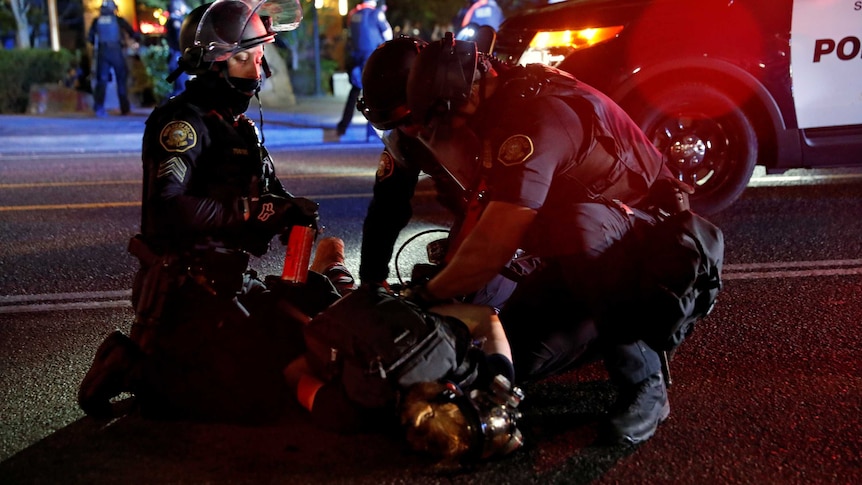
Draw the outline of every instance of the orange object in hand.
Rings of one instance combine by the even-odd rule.
[[[290,232],[286,249],[283,271],[281,278],[282,280],[294,283],[305,283],[307,279],[308,267],[310,260],[313,245],[317,230],[309,226],[292,226]]]

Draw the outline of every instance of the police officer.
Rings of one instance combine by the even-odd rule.
[[[427,43],[419,39],[403,36],[381,45],[370,55],[362,75],[364,90],[358,104],[359,109],[373,127],[381,131],[384,149],[380,156],[372,197],[364,222],[359,276],[362,283],[383,284],[389,276],[389,265],[397,238],[412,216],[411,200],[414,194],[420,172],[431,174],[436,185],[438,198],[442,205],[455,214],[463,213],[466,202],[464,192],[436,160],[431,152],[416,138],[418,126],[410,124],[409,110],[406,105],[406,84],[410,68],[419,52]]]
[[[375,48],[384,42],[393,38],[392,28],[387,19],[384,10],[377,8],[377,0],[366,0],[361,2],[349,12],[347,18],[349,34],[349,49],[347,63],[348,72],[351,88],[346,101],[342,117],[336,127],[338,136],[343,136],[350,124],[355,111],[357,99],[363,87],[361,77],[365,63]]]
[[[504,18],[503,12],[495,0],[470,0],[457,14],[453,22],[455,29],[462,29],[471,25],[478,26],[486,25],[492,27],[496,32]]]
[[[467,212],[469,193],[466,180],[460,173],[464,169],[472,171],[472,165],[461,167],[451,164],[459,160],[458,154],[438,153],[440,159],[450,163],[448,167],[438,161],[438,157],[417,138],[420,126],[412,123],[407,102],[406,84],[410,68],[419,52],[428,44],[424,40],[402,36],[378,47],[370,56],[363,71],[364,90],[357,107],[373,126],[382,132],[381,138],[385,146],[378,164],[372,198],[364,221],[359,276],[363,284],[384,285],[390,273],[389,265],[397,238],[412,217],[412,201],[421,171],[428,174],[435,184],[437,201],[454,216],[448,245],[457,233]],[[497,277],[471,296],[470,302],[499,308],[514,288],[517,276],[529,271],[534,263],[528,258],[522,257],[508,265],[504,275]]]
[[[189,6],[182,0],[170,0],[169,5],[169,17],[166,26],[166,35],[169,51],[169,71],[174,72],[179,66],[179,62],[182,55],[182,51],[180,47],[180,34],[182,25],[185,18],[189,11]],[[176,78],[173,82],[173,87],[169,97],[177,95],[184,89],[185,83],[188,79],[188,74],[180,70]]]
[[[249,255],[263,256],[274,235],[284,235],[291,225],[317,226],[317,203],[289,195],[275,174],[273,164],[252,121],[243,114],[258,91],[265,69],[264,46],[276,37],[269,21],[256,13],[263,1],[220,0],[194,9],[185,20],[181,32],[182,68],[193,76],[182,93],[154,110],[147,121],[143,139],[143,191],[141,233],[130,241],[129,250],[142,264],[135,278],[132,300],[136,315],[130,338],[116,330],[102,343],[78,393],[79,405],[90,416],[101,417],[112,415],[111,399],[122,391],[133,392],[146,415],[234,420],[254,419],[280,412],[285,389],[281,369],[303,347],[299,323],[289,326],[289,318],[277,310],[280,296],[248,270]],[[297,0],[286,7],[300,8]]]
[[[128,69],[123,50],[123,33],[140,42],[140,37],[125,19],[117,15],[117,7],[113,0],[104,0],[100,8],[100,15],[92,21],[87,38],[96,51],[96,87],[94,93],[94,111],[96,116],[102,117],[106,115],[104,106],[107,86],[111,79],[112,69],[115,79],[121,112],[124,116],[130,112],[130,105],[127,90]]]
[[[561,372],[592,359],[591,350],[598,349],[613,382],[619,387],[618,399],[603,430],[603,437],[610,442],[639,443],[651,437],[659,424],[669,416],[669,405],[659,355],[641,342],[617,341],[612,322],[602,320],[624,287],[625,236],[634,222],[633,206],[649,203],[654,181],[670,176],[658,151],[624,112],[606,96],[560,71],[540,65],[505,67],[479,55],[473,42],[458,41],[451,34],[421,51],[409,75],[408,103],[415,121],[430,127],[419,137],[439,143],[454,142],[473,132],[477,141],[473,154],[479,169],[476,192],[482,206],[478,219],[446,266],[424,286],[413,289],[410,296],[424,304],[473,292],[500,271],[516,249],[522,248],[542,258],[541,266],[522,280],[499,314],[512,347],[517,378],[530,381]]]

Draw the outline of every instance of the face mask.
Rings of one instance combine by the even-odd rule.
[[[261,79],[252,79],[232,77],[228,77],[227,81],[236,91],[250,98],[256,94],[260,90],[261,84]]]
[[[218,95],[224,100],[233,114],[236,115],[243,113],[247,110],[251,99],[258,91],[261,83],[260,79],[250,79],[233,77],[221,76],[217,90],[219,91]]]

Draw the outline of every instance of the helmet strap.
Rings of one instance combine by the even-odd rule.
[[[180,75],[185,69],[182,59],[180,59],[178,67],[169,74],[166,78],[166,82],[173,83]]]
[[[264,120],[262,105],[259,95],[259,90],[255,92],[254,96],[257,101],[258,108],[259,114],[259,125],[260,141],[261,147],[265,145]]]

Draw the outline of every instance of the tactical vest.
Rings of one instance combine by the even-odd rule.
[[[360,5],[357,10],[351,17],[349,27],[354,55],[361,53],[368,55],[379,45],[385,41],[382,34],[379,29],[379,16],[382,12],[376,8],[372,7],[365,7]]]
[[[121,33],[119,23],[115,15],[101,15],[98,19],[96,24],[97,34],[97,42],[101,45],[108,45],[115,46],[121,44]]]
[[[577,114],[586,130],[584,142],[590,143],[585,156],[581,162],[565,170],[562,176],[572,180],[573,191],[582,191],[587,199],[595,199],[600,195],[610,199],[616,199],[634,206],[645,199],[649,188],[658,177],[664,165],[663,157],[623,110],[600,92],[561,71],[552,70],[542,65],[535,64],[524,67],[516,67],[506,73],[506,80],[500,90],[504,100],[514,96],[528,99],[533,97],[552,96],[561,99]],[[622,143],[623,139],[633,141],[628,143]]]

